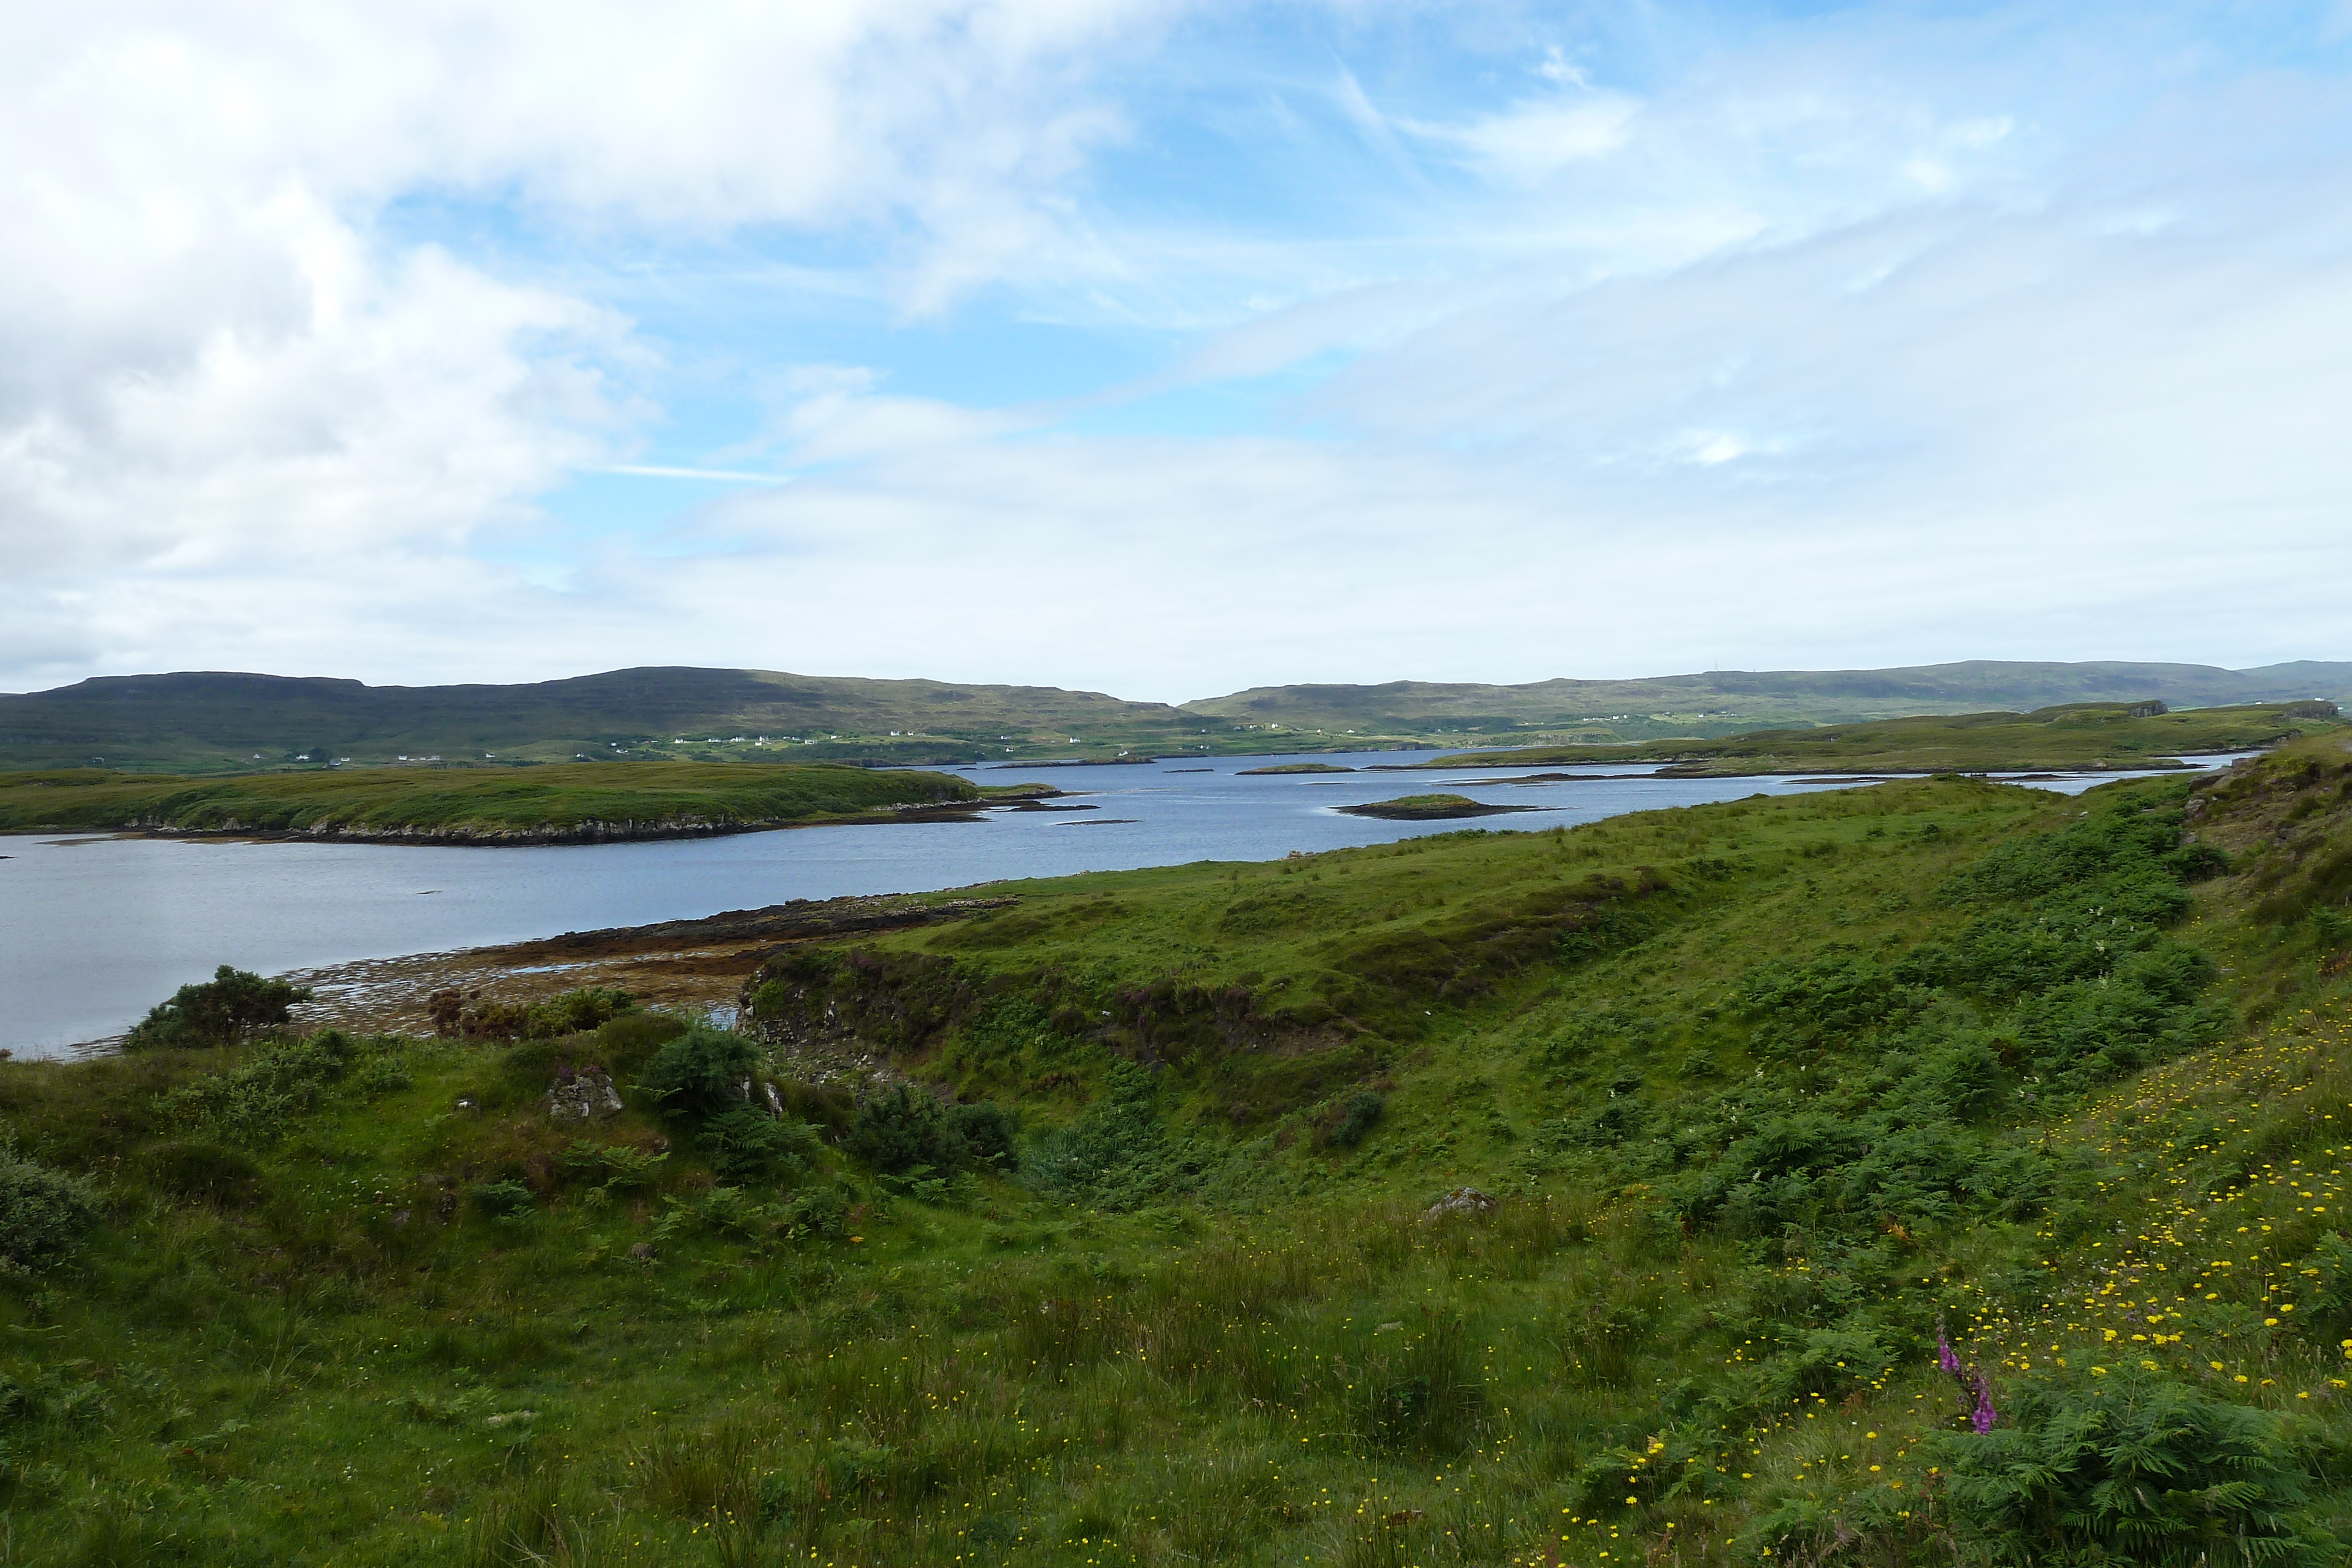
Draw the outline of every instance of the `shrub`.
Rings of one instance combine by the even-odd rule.
[[[658,1167],[668,1155],[625,1145],[601,1145],[579,1138],[559,1160],[568,1177],[601,1191],[643,1190],[654,1186],[658,1179]]]
[[[844,1146],[869,1167],[883,1174],[898,1174],[925,1166],[938,1171],[949,1170],[962,1163],[967,1150],[957,1125],[929,1093],[903,1082],[889,1093],[877,1096],[861,1104]]]
[[[722,1180],[731,1181],[803,1166],[814,1159],[821,1147],[815,1131],[805,1124],[778,1120],[746,1103],[740,1101],[704,1120],[696,1136],[696,1145],[706,1152],[714,1173]]]
[[[521,1181],[509,1179],[475,1185],[468,1189],[468,1197],[477,1211],[495,1220],[509,1221],[519,1219],[531,1211],[535,1205],[535,1197],[530,1188]]]
[[[2192,1386],[2128,1369],[2021,1385],[2008,1394],[2000,1424],[1987,1433],[1941,1434],[1932,1441],[1948,1473],[1953,1520],[1996,1563],[2022,1565],[2057,1561],[2126,1563],[2161,1568],[2224,1562],[2298,1564],[2331,1560],[2297,1525],[2308,1482],[2307,1467],[2275,1415],[2213,1399]]]
[[[594,1056],[603,1061],[617,1081],[639,1072],[663,1045],[686,1031],[689,1026],[685,1019],[665,1013],[634,1011],[620,1015],[596,1030],[593,1037]]]
[[[1013,1115],[1004,1108],[985,1101],[950,1105],[947,1110],[951,1128],[961,1140],[967,1160],[1003,1169],[1010,1168],[1015,1158]]]
[[[1351,1148],[1360,1144],[1381,1117],[1384,1108],[1383,1097],[1375,1092],[1365,1091],[1355,1094],[1347,1101],[1337,1121],[1328,1133],[1328,1142],[1333,1145]]]
[[[444,1037],[509,1040],[553,1039],[595,1030],[635,1009],[635,995],[623,988],[585,988],[530,1002],[485,998],[451,988],[436,991],[427,999],[427,1008],[437,1035]]]
[[[157,1006],[124,1037],[124,1050],[209,1048],[231,1044],[254,1029],[285,1024],[289,1020],[291,1005],[313,1000],[310,989],[222,965],[212,981],[181,987],[170,999]]]
[[[636,1088],[669,1113],[698,1120],[743,1103],[743,1089],[761,1061],[754,1043],[739,1034],[697,1024],[662,1044],[637,1082]]]
[[[45,1267],[62,1258],[95,1222],[100,1211],[100,1195],[87,1181],[20,1156],[13,1148],[0,1144],[0,1273],[24,1274]]]
[[[157,1111],[167,1120],[229,1143],[257,1145],[276,1140],[292,1117],[312,1109],[346,1074],[356,1048],[340,1031],[325,1030],[316,1035],[264,1051],[242,1066],[207,1074],[158,1097]]]
[[[221,1207],[243,1207],[259,1200],[267,1187],[260,1166],[243,1152],[219,1144],[195,1140],[170,1141],[149,1149],[142,1163],[146,1180],[155,1189],[179,1198],[207,1203]]]

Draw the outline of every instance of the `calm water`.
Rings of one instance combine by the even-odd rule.
[[[990,814],[982,822],[816,828],[689,841],[519,850],[0,835],[0,1045],[39,1055],[118,1032],[181,984],[205,978],[223,962],[265,974],[352,959],[465,947],[836,895],[925,891],[999,880],[1217,860],[1258,860],[1474,827],[1530,831],[1651,809],[1839,787],[1791,779],[1676,779],[1595,776],[1641,771],[1610,763],[1541,769],[1583,776],[1579,782],[1514,786],[1490,777],[1386,773],[1242,778],[1241,770],[1286,760],[1395,762],[1396,753],[1036,769],[956,768],[984,784],[1046,779],[1096,810]],[[1349,818],[1330,808],[1443,789],[1488,802],[1540,805],[1553,810],[1459,822],[1401,823]],[[2082,777],[2045,785],[2072,792],[2099,780]]]

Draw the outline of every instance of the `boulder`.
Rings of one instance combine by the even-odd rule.
[[[1477,1189],[1465,1186],[1444,1197],[1427,1209],[1423,1218],[1424,1222],[1432,1222],[1449,1215],[1482,1215],[1495,1211],[1498,1202],[1492,1197]]]
[[[594,1065],[575,1071],[567,1065],[559,1068],[545,1098],[551,1120],[560,1124],[569,1122],[584,1124],[617,1114],[625,1107],[604,1069]]]

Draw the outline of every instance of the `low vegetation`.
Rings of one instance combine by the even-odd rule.
[[[840,764],[777,765],[755,768],[714,764],[600,762],[508,769],[327,768],[212,779],[134,775],[89,769],[0,776],[0,831],[96,830],[290,835],[453,842],[553,841],[676,836],[773,827],[982,800],[979,788],[948,775],[907,771],[879,772]]]
[[[1263,864],[1206,864],[1024,884],[961,920],[786,946],[751,986],[740,1031],[625,1008],[584,1029],[513,1040],[289,1035],[76,1063],[1,1063],[0,1551],[26,1563],[1113,1564],[2336,1564],[2352,1549],[2352,752],[2323,735],[2217,780],[2129,780],[2074,799],[1958,779],[1724,803],[1536,833],[1461,832]]]
[[[1860,724],[1755,731],[1707,740],[1663,740],[1599,750],[1588,746],[1523,748],[1454,755],[1415,765],[1430,768],[1504,768],[1594,760],[1665,762],[1674,776],[1733,776],[1775,773],[1916,773],[2083,769],[2129,770],[2176,766],[2171,757],[2258,749],[2303,734],[2335,728],[2341,721],[2333,702],[2298,703],[2146,713],[2147,705],[2074,704],[2021,714],[2000,712],[1907,717]]]

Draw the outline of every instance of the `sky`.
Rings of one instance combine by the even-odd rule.
[[[249,670],[402,684],[541,679],[646,664],[1079,686],[1170,702],[1281,682],[1549,678],[2014,659],[2352,660],[2352,3],[1830,5],[921,0],[344,5],[89,1],[0,12],[0,690],[165,669]]]

